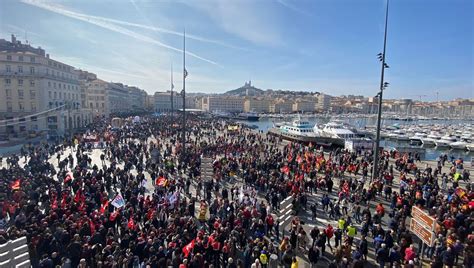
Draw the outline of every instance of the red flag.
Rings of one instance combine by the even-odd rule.
[[[281,172],[286,173],[284,174],[289,174],[290,170],[291,169],[287,166],[285,166],[281,168]]]
[[[89,219],[89,223],[91,235],[92,234],[96,233],[95,232],[95,224],[91,221],[93,220]]]
[[[64,209],[67,205],[67,194],[63,193],[62,196],[61,204],[61,208]]]
[[[150,220],[152,218],[155,211],[154,209],[149,209],[147,213],[147,219]]]
[[[119,213],[119,210],[116,210],[112,213],[111,214],[109,218],[110,221],[115,221],[115,220]]]
[[[11,189],[14,190],[19,190],[20,188],[20,181],[21,183],[20,179],[18,179],[11,184]]]
[[[190,243],[183,247],[182,250],[184,254],[185,257],[187,257],[194,247],[195,243],[195,239],[193,239]]]
[[[64,180],[64,182],[65,184],[69,182],[69,181],[73,181],[71,180],[73,179],[71,174],[69,173],[68,173]]]
[[[82,189],[79,189],[76,193],[74,198],[74,202],[78,203],[79,202],[81,201],[82,197]]]
[[[160,177],[157,179],[156,180],[155,184],[158,186],[165,187],[167,182],[166,178],[162,177]]]
[[[133,217],[130,217],[129,222],[128,220],[128,225],[127,225],[130,230],[134,230],[136,226],[135,225],[134,220],[133,222]]]
[[[299,154],[296,159],[297,162],[300,163],[303,161],[301,156]]]
[[[288,155],[288,161],[291,162],[293,158],[292,153],[291,151]]]
[[[109,202],[107,199],[101,206],[100,211],[101,214],[104,214],[106,209],[107,209]]]
[[[53,198],[52,205],[51,203],[51,208],[54,210],[58,208],[58,204],[56,195],[54,195]]]

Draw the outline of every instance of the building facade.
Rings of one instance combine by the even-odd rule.
[[[270,112],[270,100],[261,98],[246,98],[244,102],[244,111],[247,112],[266,113]]]
[[[316,110],[324,112],[329,110],[331,105],[331,96],[324,94],[321,93],[318,97],[318,100],[316,104]]]
[[[293,110],[293,102],[288,100],[282,99],[277,99],[270,104],[270,108],[269,109],[271,113],[291,113]]]
[[[244,98],[240,97],[226,96],[209,96],[201,98],[201,106],[204,111],[213,112],[230,112],[235,113],[244,111]]]
[[[315,110],[315,103],[314,101],[298,100],[293,103],[293,112],[314,112]]]
[[[172,107],[171,102],[171,93],[172,92],[169,91],[165,92],[156,92],[154,95],[155,107],[155,111],[158,112],[171,112]],[[181,95],[175,92],[173,92],[173,111],[175,111],[182,108],[183,103],[183,99]]]
[[[52,135],[66,135],[75,129],[86,125],[88,120],[81,107],[81,91],[78,74],[74,67],[52,59],[40,48],[35,48],[28,44],[23,44],[12,35],[11,42],[0,38],[0,123],[0,133],[16,136],[25,136],[33,132],[40,132]]]
[[[105,98],[106,102],[105,106],[106,108],[106,112],[107,116],[113,116],[125,114],[131,112],[131,104],[129,98],[129,93],[127,89],[123,84],[110,82],[107,85],[105,92],[106,96]]]

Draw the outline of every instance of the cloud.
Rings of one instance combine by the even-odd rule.
[[[215,23],[219,27],[228,32],[253,43],[260,45],[270,45],[274,46],[282,43],[282,38],[275,24],[276,19],[273,18],[273,13],[268,4],[257,1],[242,1],[211,0],[207,1],[185,1],[182,3],[207,14]],[[263,8],[259,8],[263,5]]]
[[[296,12],[304,15],[311,16],[311,14],[305,10],[298,7],[295,4],[291,3],[291,0],[277,0],[278,3],[287,8]]]
[[[61,7],[42,2],[37,1],[33,0],[21,0],[21,2],[47,10],[58,14],[72,18],[92,24],[108,30],[132,37],[138,40],[154,44],[173,51],[179,52],[183,52],[181,49],[165,44],[157,40],[147,36],[140,34],[119,26],[113,23],[107,22],[102,19],[98,19],[97,17],[70,11]],[[212,64],[218,65],[216,62],[205,58],[191,52],[186,51],[186,54],[190,56]]]

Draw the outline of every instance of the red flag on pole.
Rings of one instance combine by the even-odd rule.
[[[109,218],[110,221],[115,221],[115,220],[119,213],[119,210],[116,210],[112,213],[111,214]]]
[[[134,230],[136,226],[135,225],[133,218],[134,217],[130,217],[129,222],[128,220],[128,225],[127,225],[130,230]]]
[[[290,170],[291,169],[287,166],[285,166],[281,168],[281,172],[286,173],[284,174],[289,174]]]
[[[19,190],[20,188],[20,183],[21,183],[20,179],[18,179],[11,184],[11,189],[14,190]]]
[[[183,247],[182,250],[184,254],[185,257],[187,257],[194,247],[195,243],[195,239],[193,239],[190,243]]]
[[[160,177],[157,179],[156,180],[155,184],[158,186],[165,187],[167,182],[166,178],[162,177]]]
[[[61,204],[61,208],[64,209],[67,205],[67,194],[63,192],[62,197]]]
[[[58,204],[56,195],[54,195],[53,198],[52,205],[51,203],[51,208],[54,210],[58,208]]]
[[[106,209],[108,208],[109,201],[107,200],[101,205],[100,212],[102,214],[104,214]]]
[[[89,223],[91,235],[92,234],[96,233],[95,232],[95,224],[91,221],[93,220],[89,219]]]

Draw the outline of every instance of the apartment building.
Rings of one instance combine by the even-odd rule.
[[[240,97],[226,96],[206,96],[201,99],[201,106],[204,111],[213,112],[219,111],[222,112],[240,112],[244,111],[244,98]]]
[[[74,67],[52,59],[41,47],[35,48],[28,44],[22,44],[13,34],[10,41],[0,38],[0,120],[4,123],[0,127],[0,133],[16,136],[24,136],[32,132],[45,132],[55,135],[64,135],[76,128],[84,126],[88,121],[87,115],[83,114],[81,107],[81,92],[78,74]]]
[[[94,118],[109,117],[110,113],[108,106],[107,90],[109,86],[109,83],[100,79],[96,79],[85,82],[86,99],[85,104],[86,109],[89,109],[93,117]]]
[[[169,91],[165,92],[156,92],[154,95],[155,107],[155,111],[158,112],[171,112],[172,105],[171,104],[171,93],[172,92]],[[173,92],[173,110],[175,111],[182,108],[183,103],[183,99],[181,95],[175,92]]]
[[[321,93],[318,97],[317,100],[316,106],[316,110],[321,111],[327,111],[330,109],[331,103],[331,96],[324,94]]]
[[[271,103],[269,99],[259,98],[246,98],[244,102],[244,111],[247,112],[266,113],[270,112],[270,103]]]
[[[315,110],[315,101],[300,100],[296,100],[293,104],[292,108],[293,112],[314,112]]]
[[[271,113],[291,113],[293,110],[293,102],[289,100],[283,99],[276,99],[278,100],[274,100],[270,105],[269,109]]]
[[[110,82],[107,85],[105,92],[106,96],[105,98],[106,102],[105,106],[106,108],[106,112],[107,116],[121,115],[122,114],[129,113],[131,110],[131,103],[129,99],[129,93],[127,89],[123,84]]]

